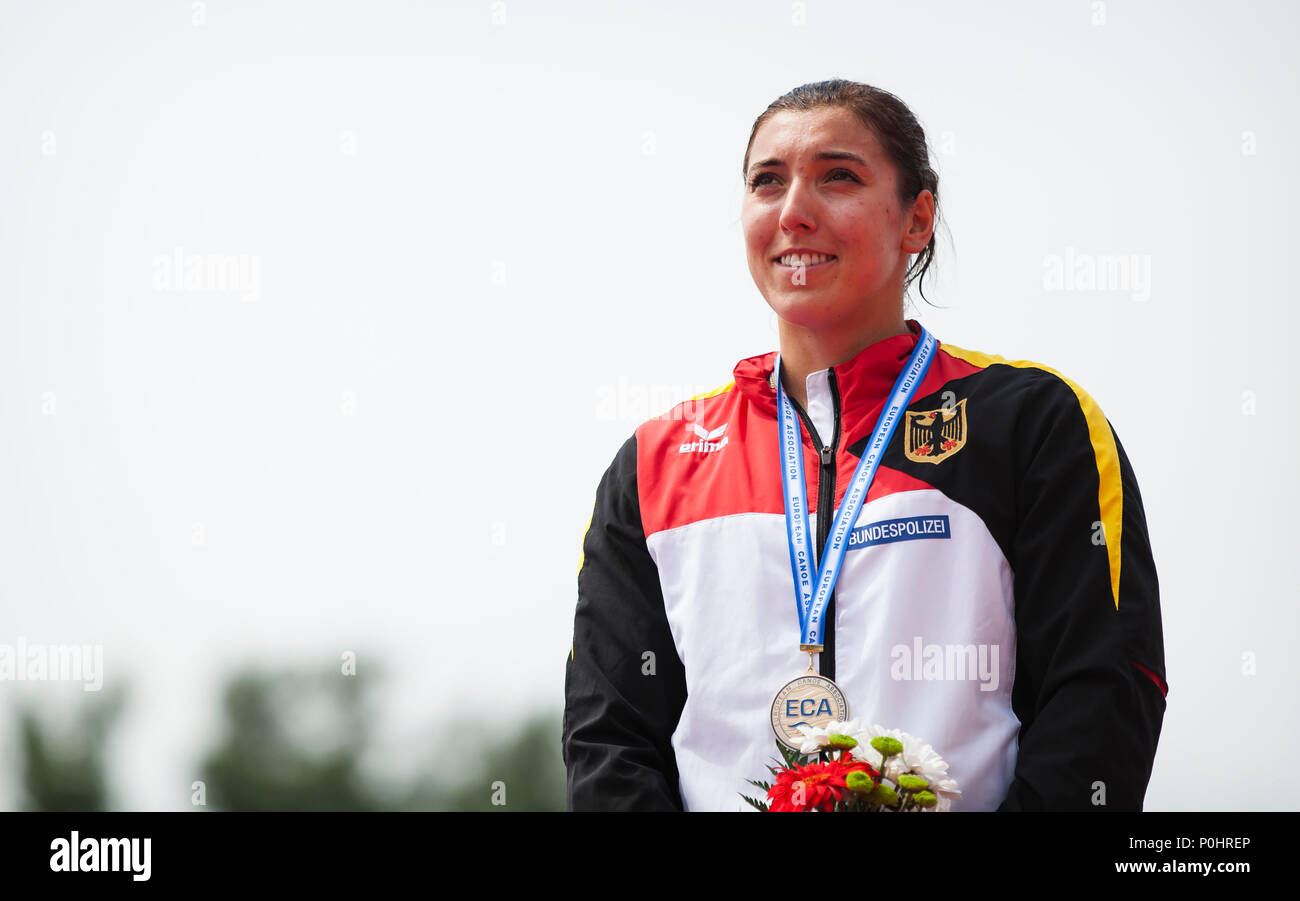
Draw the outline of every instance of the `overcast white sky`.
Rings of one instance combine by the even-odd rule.
[[[331,665],[347,649],[390,672],[384,719],[394,767],[412,765],[401,746],[471,703],[490,716],[561,704],[581,536],[602,470],[638,422],[729,378],[737,359],[777,348],[773,317],[747,272],[740,221],[740,163],[753,119],[796,85],[839,75],[896,92],[920,118],[936,151],[944,216],[933,300],[913,312],[941,341],[1055,367],[1088,389],[1116,428],[1139,477],[1160,577],[1170,695],[1147,809],[1300,808],[1300,779],[1288,753],[1297,728],[1297,419],[1294,408],[1296,198],[1298,6],[1283,2],[749,2],[4,3],[0,8],[0,642],[102,643],[106,681],[130,678],[136,691],[113,761],[126,809],[186,809],[196,753],[209,743],[219,679],[235,663]],[[1044,261],[1066,255],[1138,255],[1150,281],[1106,290],[1052,290]],[[185,284],[168,261],[186,256],[243,258],[236,283]],[[0,683],[0,759],[11,759],[10,706],[23,692],[66,704],[76,686]],[[16,786],[0,780],[0,808],[16,804]],[[1234,733],[1239,754],[1223,756],[1224,733]]]

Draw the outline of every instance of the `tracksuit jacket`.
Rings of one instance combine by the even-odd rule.
[[[1140,810],[1151,772],[1167,695],[1157,578],[1137,482],[1120,440],[1095,402],[1077,384],[1042,364],[1009,360],[942,343],[890,441],[854,527],[827,613],[819,671],[841,686],[853,717],[919,736],[946,760],[962,794],[952,810]],[[777,754],[769,718],[772,695],[810,663],[802,651],[784,515],[774,368],[776,351],[739,361],[730,382],[638,426],[601,478],[583,544],[562,733],[569,810],[742,810]],[[920,328],[909,320],[909,332],[871,344],[849,360],[807,376],[807,408],[799,407],[810,518],[819,562],[831,521]]]

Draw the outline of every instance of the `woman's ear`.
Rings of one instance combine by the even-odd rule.
[[[928,245],[934,229],[935,221],[935,203],[933,193],[928,189],[921,189],[908,211],[908,222],[903,237],[902,249],[911,254],[920,253]]]

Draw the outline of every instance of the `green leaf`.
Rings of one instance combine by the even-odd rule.
[[[793,768],[802,765],[804,759],[804,755],[797,751],[787,748],[778,741],[775,742],[782,759],[785,761],[786,768]]]

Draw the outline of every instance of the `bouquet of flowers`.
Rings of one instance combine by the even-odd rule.
[[[948,765],[930,746],[910,734],[873,725],[862,726],[856,720],[828,722],[824,727],[799,726],[805,740],[797,753],[777,742],[783,764],[768,767],[774,782],[746,780],[751,784],[766,791],[766,802],[742,795],[743,799],[758,810],[775,812],[848,811],[947,811],[960,796],[956,781],[948,776]]]

